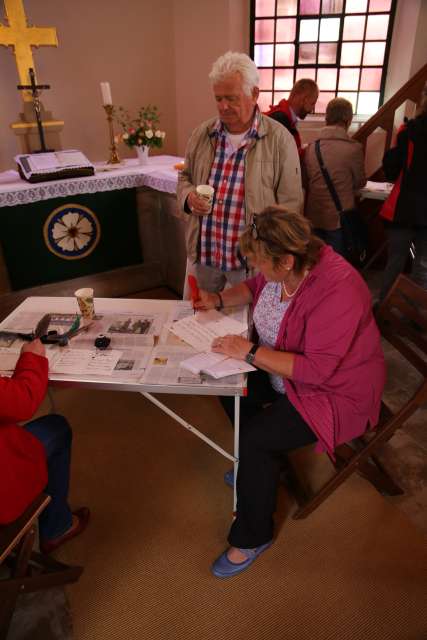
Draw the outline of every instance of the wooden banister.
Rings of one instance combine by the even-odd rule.
[[[365,148],[367,139],[378,127],[386,131],[385,151],[390,148],[392,137],[396,110],[408,99],[418,104],[424,85],[427,80],[427,64],[425,64],[408,82],[373,115],[368,121],[363,124],[357,132],[353,135],[353,139],[357,140],[362,143]]]

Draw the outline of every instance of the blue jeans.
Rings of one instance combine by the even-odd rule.
[[[51,498],[50,503],[39,517],[40,540],[50,540],[59,536],[66,532],[72,526],[72,514],[68,502],[72,433],[71,429],[66,419],[62,415],[52,414],[41,417],[26,424],[25,428],[41,442],[45,450],[48,470],[48,483],[45,491]]]

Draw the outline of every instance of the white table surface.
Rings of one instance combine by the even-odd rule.
[[[217,395],[240,396],[246,393],[246,376],[239,375],[237,384],[220,386],[217,380],[215,384],[191,385],[179,383],[171,385],[149,384],[132,381],[128,382],[111,378],[107,376],[100,377],[79,375],[68,375],[49,373],[49,381],[54,385],[59,385],[66,382],[65,386],[78,386],[102,389],[157,393],[207,395]],[[177,305],[177,301],[167,300],[124,299],[114,298],[95,298],[94,302],[95,312],[100,315],[104,314],[119,313],[138,315],[156,312],[169,312]],[[40,313],[40,318],[46,313],[77,313],[76,301],[74,297],[29,297],[23,302],[6,318],[0,324],[0,329],[10,326],[12,318],[22,312]],[[72,339],[68,345],[72,348]]]

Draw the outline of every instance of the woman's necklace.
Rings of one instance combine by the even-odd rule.
[[[291,293],[289,293],[283,280],[282,285],[283,291],[286,296],[286,297],[291,298],[295,296],[295,295],[298,291],[301,285],[308,273],[308,270],[306,270],[303,275],[302,279],[301,280],[294,291]]]

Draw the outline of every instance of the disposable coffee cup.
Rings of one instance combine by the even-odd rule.
[[[76,298],[82,317],[84,321],[88,322],[92,320],[94,316],[94,297],[93,299],[94,291],[92,288],[82,288],[77,290],[76,290],[74,294]]]
[[[211,212],[213,203],[214,193],[215,192],[213,187],[209,185],[198,185],[196,189],[196,193],[203,198],[204,198],[209,207],[209,213]]]

